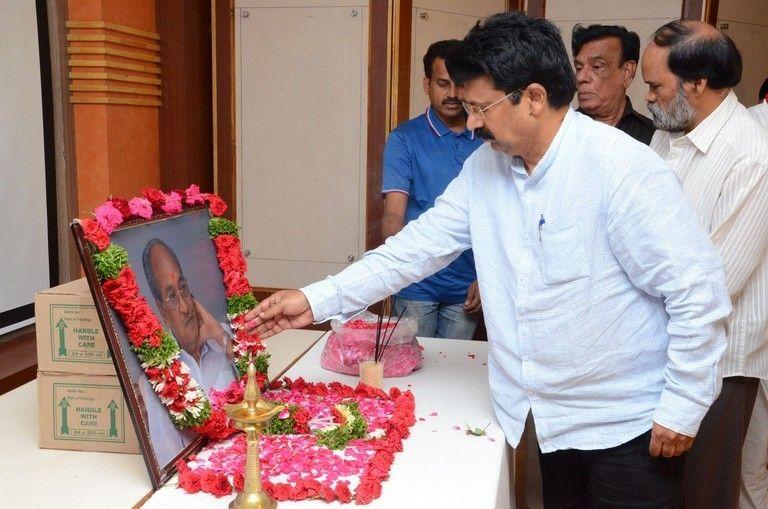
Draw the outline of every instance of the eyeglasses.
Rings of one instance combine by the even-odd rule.
[[[500,103],[514,95],[522,91],[524,89],[518,89],[511,92],[505,96],[494,102],[484,107],[480,108],[479,106],[475,105],[462,101],[462,105],[468,115],[475,115],[485,119],[484,113],[489,109],[494,106]]]
[[[191,294],[189,287],[185,280],[181,280],[179,284],[178,291],[172,289],[165,298],[160,298],[160,304],[164,309],[174,310],[178,308],[181,300],[189,298]]]

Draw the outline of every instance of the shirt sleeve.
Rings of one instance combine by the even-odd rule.
[[[435,206],[407,225],[397,234],[388,238],[384,245],[365,254],[361,259],[336,275],[301,289],[309,301],[315,321],[320,322],[330,319],[348,320],[373,303],[395,293],[411,283],[419,281],[445,267],[471,246],[468,219],[468,181],[465,170],[452,181],[441,196],[437,198]]]
[[[409,149],[408,144],[404,136],[399,131],[393,131],[388,138],[384,149],[382,179],[382,194],[394,191],[399,191],[409,195],[413,178],[413,158]]]
[[[725,181],[719,198],[714,210],[712,221],[712,241],[719,251],[724,263],[726,272],[726,283],[730,297],[736,300],[768,250],[768,171],[764,164],[753,163],[738,164]]]
[[[608,235],[614,254],[634,285],[653,297],[662,299],[669,318],[667,329],[669,337],[668,360],[665,370],[665,385],[653,418],[654,422],[681,434],[695,436],[701,421],[718,394],[722,383],[722,357],[726,347],[724,320],[731,310],[722,262],[687,201],[673,172],[659,158],[636,155],[625,159],[633,161],[633,167],[619,173],[618,180],[608,199],[607,212]]]

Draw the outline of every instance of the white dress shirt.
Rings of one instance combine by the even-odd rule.
[[[753,116],[763,127],[768,129],[768,101],[764,100],[756,105],[747,109]]]
[[[463,251],[473,247],[489,340],[489,379],[495,413],[511,445],[518,444],[529,409],[533,411],[540,448],[545,452],[568,448],[601,449],[617,446],[651,429],[652,421],[692,437],[721,387],[720,362],[726,343],[721,319],[730,311],[722,264],[685,199],[672,171],[654,152],[622,132],[569,109],[555,139],[529,177],[521,161],[482,145],[465,163],[464,168],[432,208],[385,243],[337,275],[303,288],[318,322],[330,318],[349,319],[366,306],[443,267]]]
[[[768,277],[768,133],[759,125],[731,91],[719,106],[690,133],[657,131],[650,146],[669,163],[680,179],[685,193],[721,255],[726,268],[726,282],[734,309],[726,324],[728,345],[724,360],[723,376],[768,377]]]

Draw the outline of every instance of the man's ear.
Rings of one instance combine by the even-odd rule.
[[[707,78],[698,78],[690,82],[692,86],[692,92],[696,95],[700,95],[706,90],[708,82]]]
[[[548,102],[546,89],[541,85],[537,83],[531,83],[523,92],[523,98],[528,97],[529,101],[529,111],[531,116],[538,116],[545,108]]]
[[[624,80],[625,88],[628,88],[634,78],[636,74],[637,66],[637,62],[631,60],[624,63],[622,67],[623,79]]]
[[[424,76],[423,81],[423,88],[425,95],[428,95],[429,91],[429,86],[430,80],[428,77]]]

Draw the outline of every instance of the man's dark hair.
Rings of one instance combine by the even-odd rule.
[[[151,252],[155,247],[164,248],[172,258],[179,270],[180,278],[183,278],[183,272],[178,258],[175,252],[164,242],[157,238],[152,238],[146,245],[142,254],[142,262],[145,276],[151,291],[156,300],[162,300],[162,295],[157,283],[155,275],[151,268],[150,258]]]
[[[758,101],[761,102],[767,99],[768,93],[768,78],[766,78],[761,87],[760,86]]]
[[[620,66],[629,61],[639,62],[640,43],[640,39],[637,33],[627,30],[627,27],[616,25],[606,25],[594,24],[587,27],[577,23],[574,27],[572,33],[572,49],[574,58],[577,56],[584,44],[598,40],[613,37],[618,39],[622,48],[622,58]]]
[[[457,51],[448,56],[446,63],[452,79],[458,86],[480,77],[487,76],[496,88],[508,94],[534,83],[540,84],[547,92],[549,104],[556,109],[570,103],[577,88],[574,74],[559,31],[551,22],[538,18],[531,18],[519,12],[507,11],[487,18],[474,26],[462,42]],[[515,105],[520,99],[513,95],[510,99]]]
[[[424,71],[425,75],[428,79],[432,79],[432,66],[435,59],[439,58],[446,60],[448,55],[452,52],[456,50],[461,43],[461,41],[455,39],[433,42],[428,48],[423,58]]]
[[[700,33],[692,24],[682,20],[678,20],[667,23],[655,31],[653,41],[657,46],[670,49],[668,60],[668,67],[679,79],[685,82],[690,82],[700,79],[707,78],[708,87],[715,90],[734,87],[741,81],[742,73],[742,58],[738,49],[730,37],[720,32],[711,35]]]

